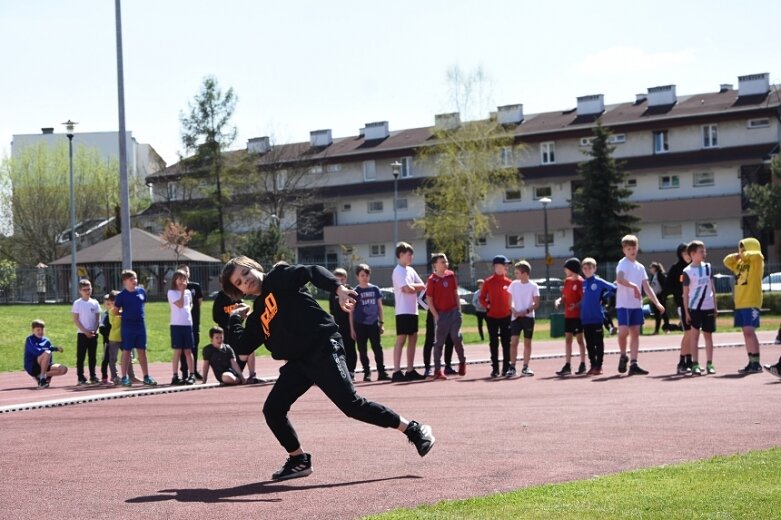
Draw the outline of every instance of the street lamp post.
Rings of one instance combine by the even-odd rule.
[[[551,289],[550,286],[550,269],[551,259],[549,253],[548,226],[547,206],[551,203],[551,199],[547,197],[542,197],[540,201],[543,207],[544,219],[544,247],[545,255],[546,277],[546,299],[550,296]]]
[[[398,230],[398,180],[401,170],[401,164],[398,160],[391,164],[394,181],[394,194],[393,203],[394,225],[394,232],[393,236],[394,238],[393,247],[395,248],[399,241]]]
[[[74,135],[74,127],[77,123],[69,120],[62,124],[66,126],[66,132],[69,142],[69,178],[70,186],[69,190],[70,202],[70,231],[71,253],[71,288],[70,286],[71,301],[75,301],[78,297],[78,281],[76,251],[76,216],[75,205],[74,184],[73,161],[73,146],[72,142]]]

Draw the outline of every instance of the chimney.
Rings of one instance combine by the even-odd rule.
[[[248,153],[261,155],[267,153],[270,149],[270,141],[268,136],[264,136],[262,137],[252,138],[248,140],[247,145],[247,149]]]
[[[733,90],[733,84],[725,83],[721,84],[720,83],[720,87],[719,92],[721,93]]]
[[[769,73],[763,73],[759,74],[755,74],[738,77],[738,97],[754,95],[765,95],[769,90]]]
[[[648,107],[673,105],[677,102],[676,91],[676,85],[667,85],[665,86],[661,86],[653,87],[648,89]]]
[[[389,125],[387,121],[367,123],[364,128],[362,132],[366,141],[384,139],[389,137]]]
[[[456,112],[452,113],[440,114],[435,115],[435,130],[454,130],[460,126],[460,113]]]
[[[639,104],[646,101],[648,96],[647,95],[646,93],[637,93],[636,95],[636,99],[635,104]]]
[[[52,127],[43,127],[45,128],[41,128],[42,134],[45,135],[49,135],[54,133],[54,128]]]
[[[596,95],[590,95],[577,97],[577,115],[579,116],[597,114],[604,112],[604,94],[598,94]]]
[[[322,130],[316,130],[310,132],[310,143],[312,147],[325,147],[331,145],[333,141],[332,137],[332,133],[331,129],[324,129]]]
[[[524,120],[523,111],[523,104],[516,104],[512,105],[498,106],[496,116],[499,124],[504,125],[515,125],[519,124]]]

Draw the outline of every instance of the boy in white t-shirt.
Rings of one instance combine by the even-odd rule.
[[[621,354],[618,369],[618,373],[626,373],[629,359],[626,354],[628,336],[630,341],[631,364],[629,368],[629,375],[647,375],[648,371],[641,368],[637,363],[640,329],[644,321],[642,305],[642,294],[643,290],[654,305],[663,313],[664,308],[657,298],[649,283],[647,273],[643,265],[636,260],[639,247],[639,241],[635,235],[626,235],[621,240],[624,256],[616,267],[616,283],[617,287],[616,296],[616,310],[619,326],[618,341]]]
[[[506,373],[506,377],[510,378],[516,375],[516,363],[519,340],[522,331],[524,338],[523,367],[520,375],[524,377],[534,376],[534,372],[529,368],[529,364],[532,346],[532,339],[535,322],[535,309],[539,308],[540,298],[539,286],[528,278],[532,268],[527,261],[523,260],[515,263],[515,280],[510,283],[507,290],[511,296],[511,329],[510,366]]]
[[[394,371],[391,378],[392,382],[416,380],[425,378],[413,368],[418,330],[418,302],[417,293],[424,290],[426,286],[415,270],[411,267],[414,251],[411,245],[405,242],[399,242],[396,247],[396,256],[398,260],[398,264],[394,269],[392,276],[395,300],[396,340],[394,351]],[[407,344],[407,362],[406,373],[401,372],[401,355],[406,340]]]
[[[92,286],[90,280],[82,279],[79,283],[80,298],[74,301],[71,312],[73,321],[77,328],[77,371],[78,385],[99,384],[100,382],[96,374],[96,366],[99,324],[101,308],[97,300],[91,297],[92,293]],[[84,370],[85,357],[88,358],[88,365],[90,376],[89,382],[85,377]]]
[[[716,374],[713,362],[713,343],[712,334],[716,329],[716,319],[718,312],[716,307],[715,292],[713,281],[713,274],[711,264],[704,261],[707,255],[706,249],[703,242],[695,240],[686,247],[692,262],[683,270],[683,302],[686,322],[691,325],[691,345],[692,367],[689,375],[701,376],[703,372],[698,362],[698,343],[700,330],[702,331],[705,341],[707,361],[706,368],[708,374]]]

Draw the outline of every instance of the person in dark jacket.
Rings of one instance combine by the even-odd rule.
[[[687,252],[687,244],[681,243],[677,248],[676,252],[678,260],[668,271],[663,295],[672,294],[680,320],[680,330],[684,331],[680,346],[680,355],[679,362],[676,368],[678,374],[682,375],[690,372],[693,364],[690,349],[690,335],[691,325],[684,320],[683,291],[683,270],[690,264],[690,258]],[[674,326],[670,325],[667,330],[671,330]]]
[[[274,359],[287,361],[279,370],[279,375],[264,404],[263,411],[267,424],[289,456],[283,466],[271,476],[274,480],[280,480],[308,476],[312,471],[311,454],[305,453],[288,416],[289,409],[311,386],[316,385],[347,416],[382,427],[399,429],[414,444],[420,456],[425,456],[436,441],[430,426],[407,420],[383,405],[364,399],[357,394],[348,372],[344,348],[337,324],[305,288],[308,283],[337,296],[343,310],[350,312],[355,304],[356,293],[338,282],[328,270],[320,266],[276,264],[269,273],[264,273],[260,264],[245,256],[232,258],[223,268],[221,279],[223,290],[236,300],[243,295],[255,296],[252,313],[244,303],[232,311],[230,319],[231,338],[237,354],[248,354],[264,344]]]

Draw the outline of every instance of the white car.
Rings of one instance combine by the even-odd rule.
[[[781,272],[777,272],[766,275],[762,280],[762,292],[781,292]]]

